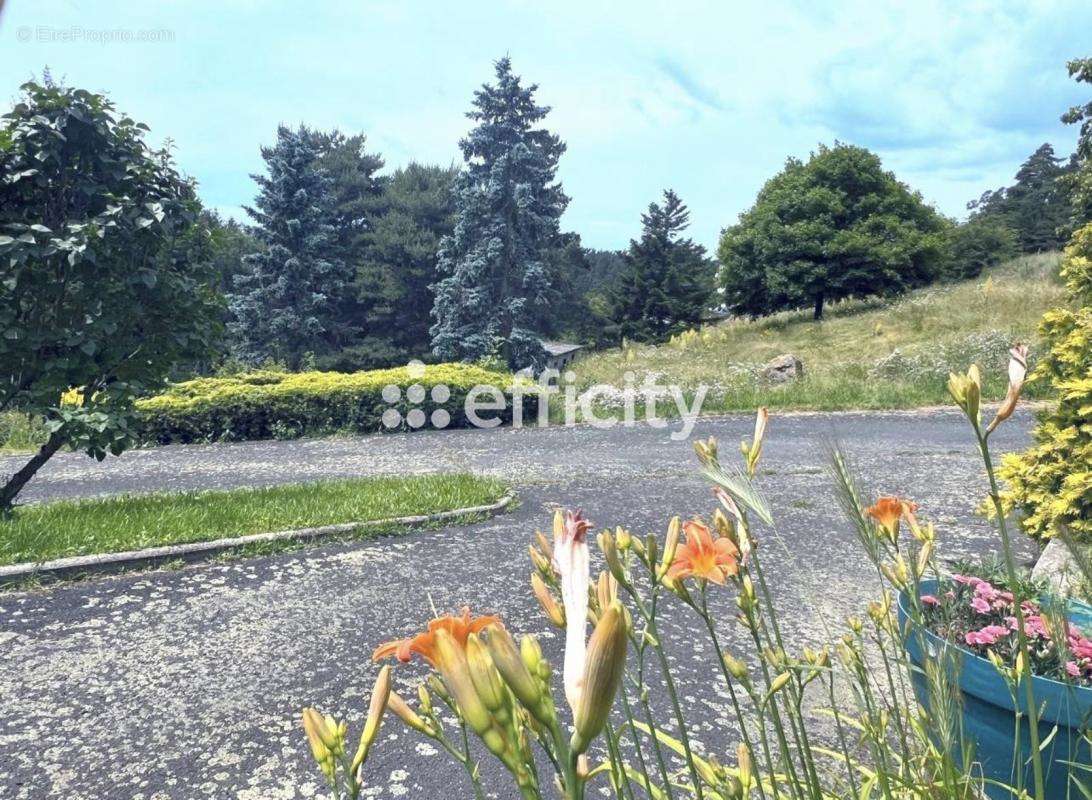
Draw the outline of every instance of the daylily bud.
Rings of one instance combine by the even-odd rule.
[[[602,610],[608,608],[612,602],[618,599],[618,581],[609,573],[604,571],[600,572],[596,587],[596,598],[599,609]]]
[[[538,572],[545,575],[552,575],[552,565],[548,557],[543,554],[540,550],[533,545],[529,546],[529,552],[533,565]]]
[[[545,681],[549,679],[551,672],[550,664],[544,659],[540,646],[533,636],[527,635],[522,638],[520,644],[520,656],[525,666],[532,675],[537,675],[541,680]]]
[[[675,558],[679,543],[681,528],[681,521],[679,517],[675,515],[670,521],[665,539],[662,557],[660,563],[657,573],[660,576],[664,575],[670,567]]]
[[[625,582],[625,572],[619,557],[614,538],[609,531],[603,531],[598,534],[597,540],[610,573],[618,582]]]
[[[433,708],[431,698],[425,684],[418,685],[418,697],[421,708],[424,713],[431,715]]]
[[[632,534],[627,530],[619,526],[616,528],[615,535],[615,541],[619,551],[624,552],[628,550],[631,547],[633,539]]]
[[[536,531],[535,535],[539,550],[548,559],[552,558],[553,552],[553,546],[551,540],[544,534],[540,531]]]
[[[1009,377],[1009,383],[1006,395],[994,419],[988,427],[986,433],[990,433],[1002,422],[1010,417],[1016,408],[1027,375],[1027,362],[1028,348],[1024,345],[1018,344],[1010,350],[1010,360],[1008,369]]]
[[[746,681],[750,675],[746,664],[728,653],[723,653],[723,659],[724,665],[731,676],[737,680]]]
[[[565,628],[565,617],[564,610],[558,603],[538,573],[531,573],[531,584],[533,592],[550,622],[557,627]]]
[[[349,772],[355,775],[356,771],[366,759],[371,746],[377,736],[385,710],[388,704],[391,685],[391,668],[388,664],[381,669],[373,688],[364,728]]]
[[[935,545],[932,540],[927,540],[920,549],[916,564],[916,574],[918,578],[924,575],[927,569],[934,550]]]
[[[657,560],[659,549],[658,542],[654,534],[650,533],[646,536],[645,547],[646,557],[649,564],[654,566]]]
[[[785,687],[793,675],[790,671],[784,671],[776,676],[771,683],[767,695],[767,699]]]
[[[315,708],[305,708],[302,713],[302,722],[310,747],[313,758],[320,764],[328,757],[329,751],[324,738],[323,731],[325,723],[320,713]]]
[[[544,697],[540,680],[532,673],[510,635],[503,629],[498,627],[490,630],[487,645],[497,670],[519,702],[525,708],[542,724],[549,725],[553,723],[552,704],[548,709],[544,702]],[[525,637],[525,642],[531,637]]]
[[[761,454],[769,413],[767,407],[761,407],[757,410],[754,437],[750,443],[744,443],[743,450],[748,472],[753,478]]]
[[[429,724],[412,709],[393,689],[388,696],[387,708],[408,727],[421,733],[431,736],[435,733]]]
[[[701,463],[705,465],[715,462],[718,458],[717,445],[717,441],[713,436],[706,440],[699,440],[694,443],[694,449]]]
[[[740,782],[742,783],[745,791],[750,788],[753,775],[753,765],[750,751],[746,744],[741,742],[737,748],[737,758],[739,777]]]
[[[466,659],[471,680],[479,697],[486,707],[499,718],[506,717],[506,697],[503,682],[486,649],[477,634],[473,633],[468,636],[466,644]]]
[[[442,676],[445,685],[465,722],[480,736],[492,727],[492,717],[488,709],[478,694],[471,678],[466,658],[460,646],[451,634],[445,630],[436,631],[435,643],[437,668]]]
[[[627,643],[626,629],[623,608],[616,600],[604,612],[589,640],[579,702],[574,711],[574,732],[571,742],[572,749],[577,753],[583,753],[602,730],[605,725],[624,671]]]
[[[977,365],[972,364],[965,375],[950,374],[948,387],[951,395],[957,404],[977,427],[980,421],[981,375]]]

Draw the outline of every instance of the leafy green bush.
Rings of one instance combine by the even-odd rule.
[[[994,221],[978,219],[974,219],[955,227],[950,234],[951,260],[945,276],[957,280],[977,277],[983,270],[1015,257],[1018,253],[1016,237],[1011,228]]]
[[[1035,538],[1052,538],[1063,526],[1082,538],[1092,536],[1092,224],[1076,232],[1066,252],[1062,270],[1070,301],[1069,306],[1048,311],[1040,323],[1040,333],[1047,348],[1032,376],[1032,381],[1049,381],[1057,396],[1057,405],[1043,416],[1034,434],[1035,445],[1024,453],[1007,457],[1000,472],[1009,487],[1003,498],[1007,507],[1023,511],[1022,529]]]
[[[512,420],[511,374],[465,364],[441,364],[417,368],[400,368],[351,373],[325,372],[284,373],[271,371],[260,371],[225,377],[201,378],[173,385],[162,395],[137,401],[142,436],[146,441],[159,443],[280,438],[327,434],[341,431],[376,432],[391,429],[383,421],[383,413],[393,408],[402,418],[398,428],[408,429],[407,416],[412,409],[421,409],[429,420],[434,411],[442,409],[450,416],[446,427],[467,427],[464,405],[468,392],[476,385],[494,386],[505,393],[507,400],[505,410],[482,412],[483,418],[499,417],[505,422]],[[399,396],[394,403],[383,398],[384,386],[399,386]],[[524,398],[525,410],[533,404],[533,398]],[[408,397],[421,392],[423,398]],[[447,393],[436,387],[447,386]]]

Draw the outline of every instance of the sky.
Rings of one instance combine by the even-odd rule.
[[[465,117],[475,88],[492,77],[494,60],[507,54],[526,82],[539,84],[538,100],[553,109],[544,123],[568,144],[558,175],[572,200],[562,222],[592,248],[622,248],[639,233],[641,211],[672,187],[692,210],[690,236],[710,249],[789,156],[804,158],[820,143],[846,142],[872,148],[892,171],[946,215],[962,217],[969,199],[1010,182],[1020,163],[1043,141],[1068,156],[1077,132],[1057,119],[1071,105],[1088,100],[1090,91],[1067,78],[1066,60],[1092,54],[1092,3],[1082,0],[957,2],[858,0],[838,2],[597,2],[593,0],[341,1],[298,3],[250,0],[0,0],[0,109],[16,100],[19,85],[47,67],[67,84],[107,93],[121,111],[151,126],[150,142],[172,141],[180,168],[197,180],[203,203],[240,220],[256,189],[249,174],[262,170],[259,145],[272,143],[279,123],[364,133],[391,170],[412,161],[447,164],[462,160],[457,143],[471,124]]]

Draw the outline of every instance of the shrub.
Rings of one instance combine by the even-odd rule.
[[[353,373],[319,372],[290,373],[259,371],[224,377],[200,378],[171,386],[164,394],[137,402],[141,430],[144,440],[163,444],[201,441],[288,438],[345,431],[376,432],[392,429],[408,429],[407,416],[413,408],[422,410],[427,418],[442,408],[449,416],[448,427],[465,427],[468,423],[463,406],[468,393],[476,384],[494,386],[505,392],[508,401],[503,412],[482,412],[486,419],[496,413],[504,422],[511,421],[512,408],[510,390],[513,377],[507,373],[464,364],[441,364],[418,368],[420,373],[406,367]],[[388,427],[382,415],[391,408],[400,413],[401,422]],[[384,399],[383,388],[394,385],[400,390],[394,403]],[[523,400],[525,408],[532,402],[529,398]]]
[[[1066,251],[1062,271],[1070,301],[1069,306],[1050,310],[1040,322],[1040,332],[1046,348],[1032,376],[1032,381],[1048,381],[1056,394],[1057,405],[1042,416],[1033,437],[1036,444],[1024,453],[1007,457],[999,472],[1009,485],[1003,497],[1006,508],[1022,511],[1021,528],[1034,538],[1052,538],[1063,526],[1082,538],[1092,536],[1092,224],[1077,231]]]

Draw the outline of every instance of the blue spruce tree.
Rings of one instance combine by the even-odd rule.
[[[245,208],[256,224],[255,230],[263,249],[244,258],[245,271],[235,277],[236,290],[228,299],[233,318],[230,324],[236,351],[243,359],[254,362],[269,358],[286,363],[291,369],[299,369],[306,355],[321,356],[331,350],[340,302],[351,291],[352,269],[339,256],[333,221],[331,180],[317,164],[318,155],[310,132],[302,126],[296,132],[280,125],[275,146],[261,149],[269,176],[251,175],[260,188],[254,207]]]
[[[559,257],[564,241],[559,231],[559,219],[569,200],[555,179],[558,160],[566,148],[559,138],[537,125],[551,110],[534,102],[535,85],[522,86],[507,57],[496,62],[496,83],[477,90],[469,118],[478,123],[460,145],[466,164],[454,184],[456,219],[454,232],[441,241],[437,269],[442,278],[434,285],[435,295],[430,333],[433,351],[441,358],[471,360],[498,355],[515,368],[543,366],[545,355],[533,323],[547,301],[552,263]]]

